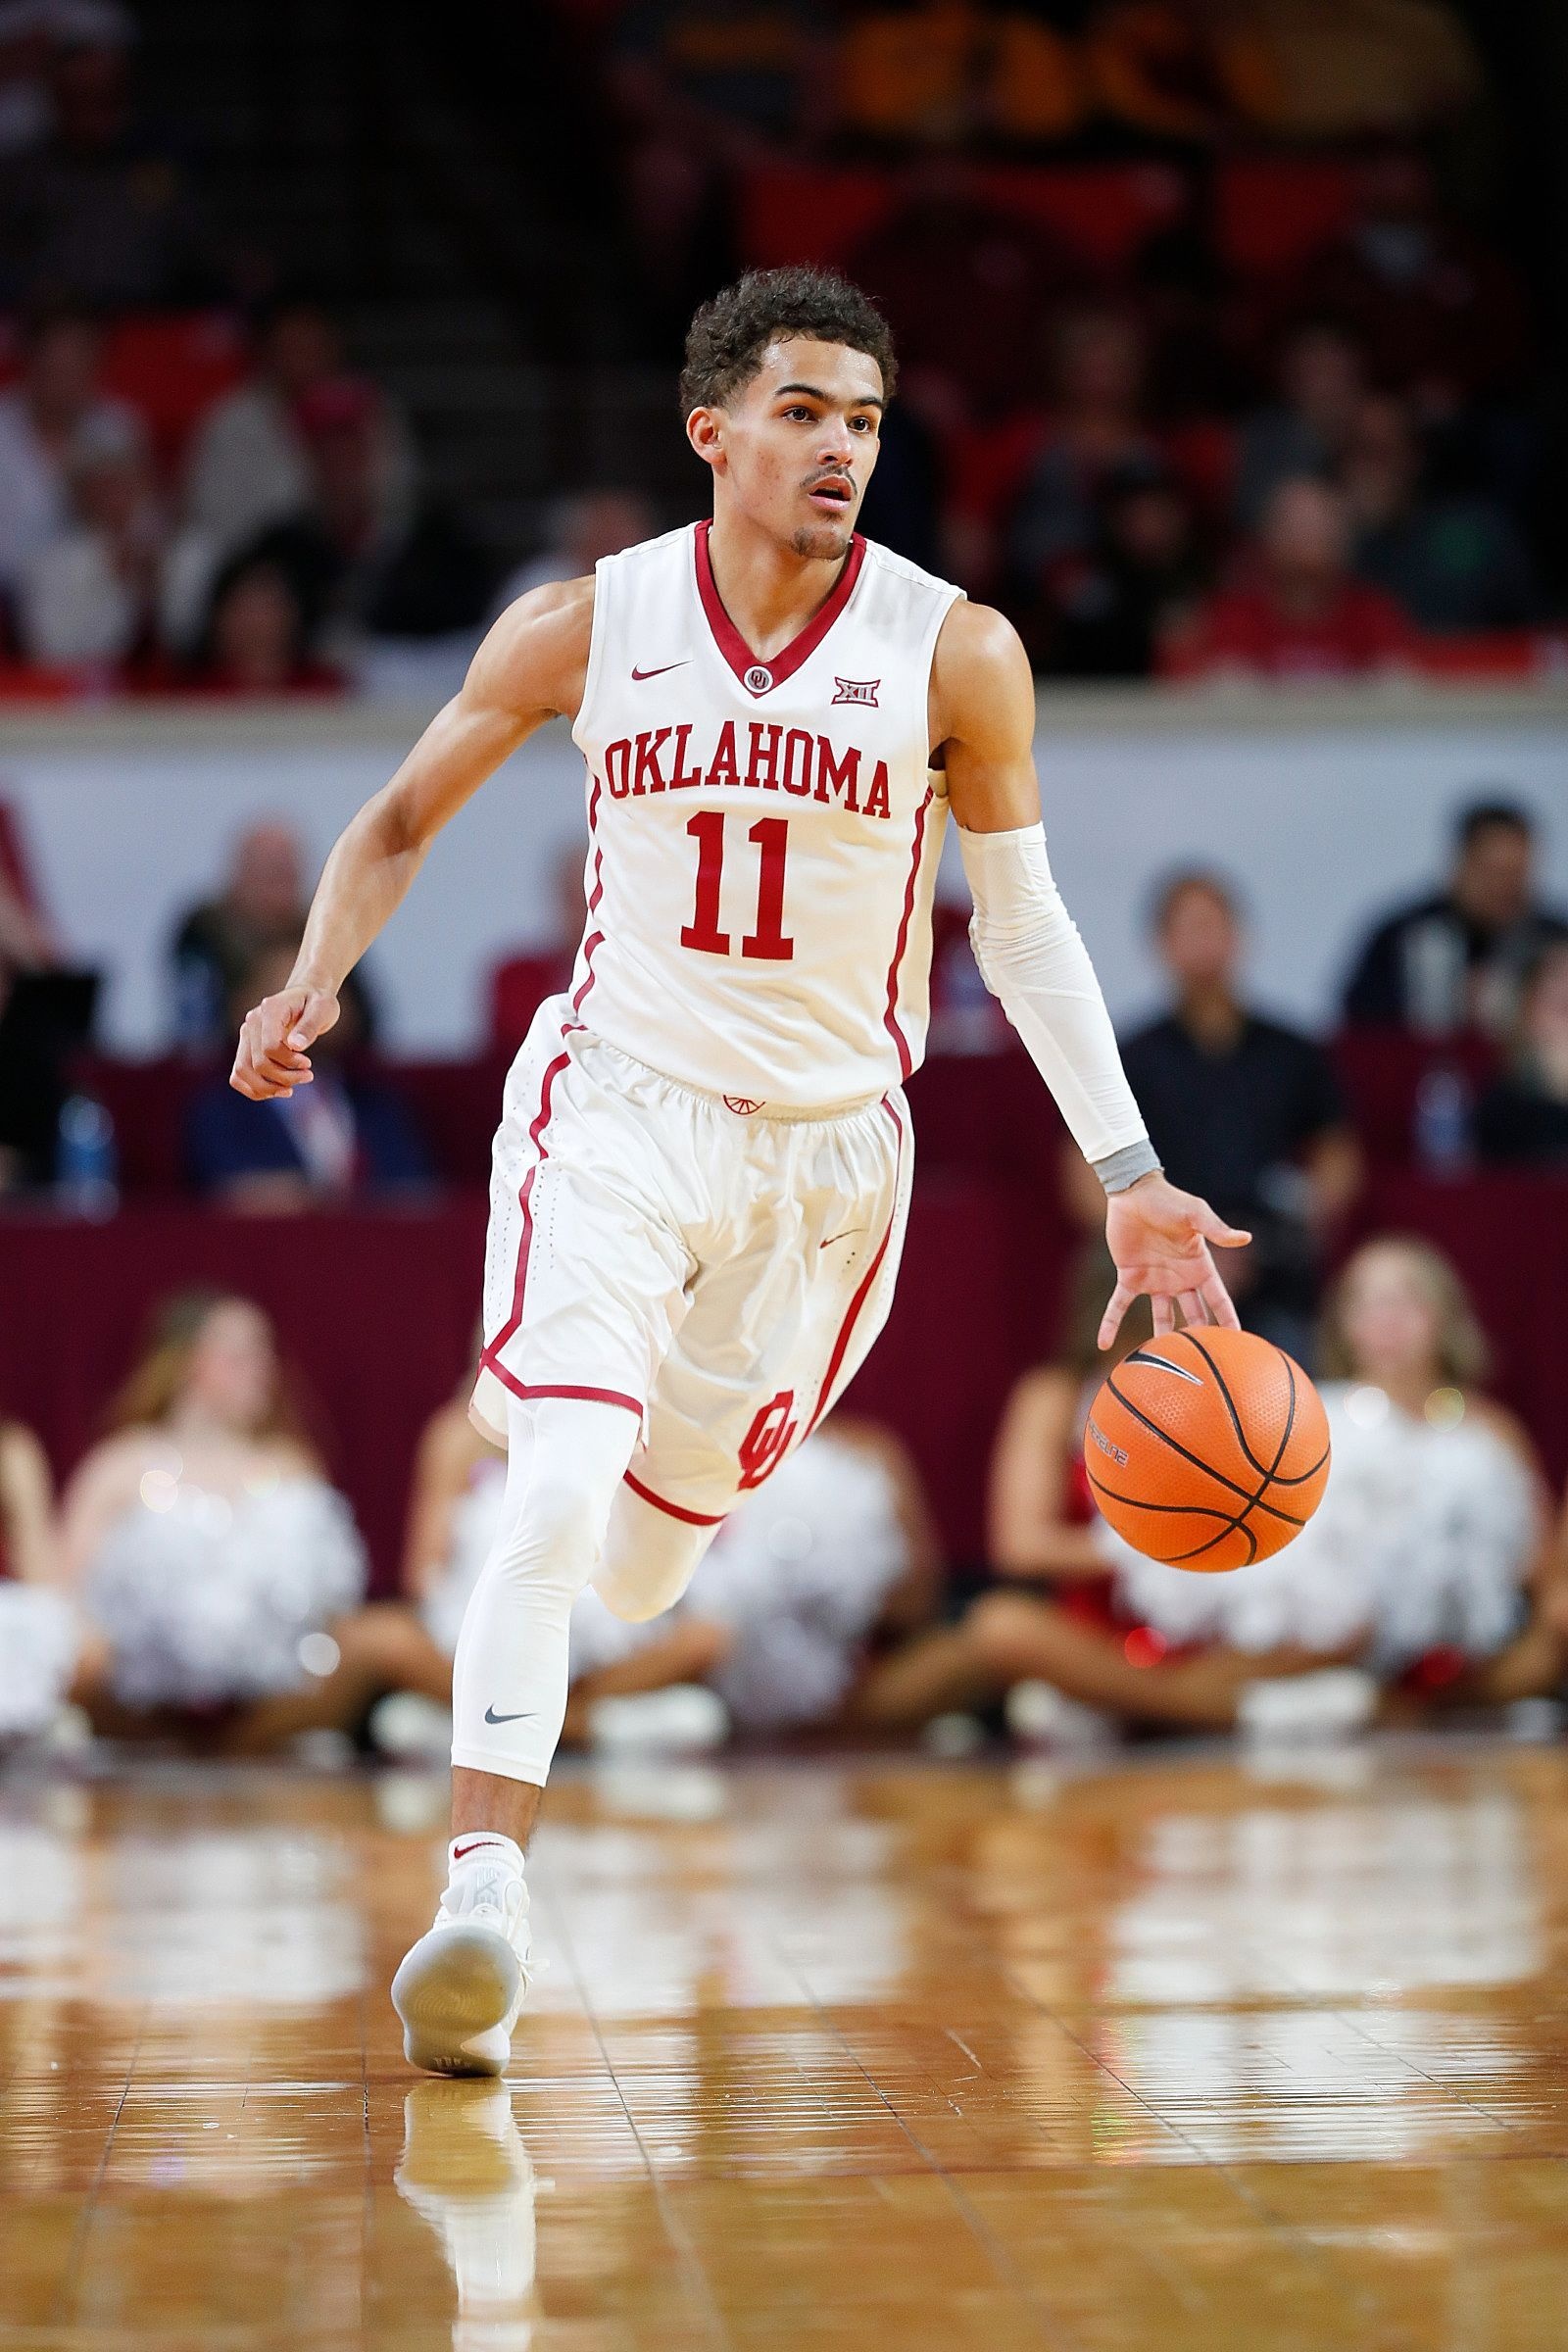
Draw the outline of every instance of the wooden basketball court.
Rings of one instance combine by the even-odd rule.
[[[16,2352],[244,2352],[312,2346],[464,2352],[1559,2352],[1568,2332],[1568,1759],[1552,1749],[1468,1745],[1354,1750],[1278,1766],[1182,1754],[1088,1772],[874,1762],[590,1772],[561,1781],[532,1872],[543,1970],[506,2086],[420,2082],[405,2070],[385,1984],[435,1895],[445,1788],[435,1780],[147,1770],[113,1787],[18,1777],[0,1783],[0,2349]]]

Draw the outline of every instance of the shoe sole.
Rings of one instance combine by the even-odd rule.
[[[425,2072],[449,2076],[501,2076],[511,2052],[511,2024],[524,1988],[520,1961],[509,1941],[493,1929],[456,1927],[432,1929],[409,1952],[394,1977],[390,1997],[405,2029],[404,2047],[408,2062]]]

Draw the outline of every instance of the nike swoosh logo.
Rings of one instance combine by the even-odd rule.
[[[654,668],[644,670],[634,666],[630,674],[634,682],[641,682],[651,679],[680,666],[689,665],[690,658],[686,658],[681,661]]]
[[[497,1726],[519,1720],[529,1719],[530,1711],[524,1711],[519,1713],[498,1714],[488,1705],[483,1719],[486,1724]]]
[[[478,1838],[465,1845],[453,1847],[453,1859],[458,1860],[464,1858],[472,1851],[478,1850],[497,1841],[487,1838]]]
[[[839,1241],[850,1238],[863,1230],[858,1228],[848,1229],[819,1243],[819,1249],[825,1249],[832,1246]]]

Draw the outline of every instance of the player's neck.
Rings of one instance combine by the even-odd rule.
[[[838,583],[848,554],[824,558],[803,557],[756,527],[744,515],[721,509],[714,514],[708,544],[713,581],[726,612],[748,648],[765,662],[787,647],[812,619]]]

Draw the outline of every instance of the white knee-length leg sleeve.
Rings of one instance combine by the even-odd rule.
[[[568,1688],[568,1629],[572,1603],[593,1575],[638,1431],[637,1421],[618,1405],[549,1396],[524,1403],[508,1398],[508,1474],[501,1524],[466,1612],[454,1661],[454,1764],[543,1787],[559,1740]]]
[[[592,1580],[594,1589],[617,1617],[630,1622],[646,1621],[672,1607],[683,1594],[722,1522],[689,1520],[654,1506],[624,1484],[613,1501],[602,1555]]]

